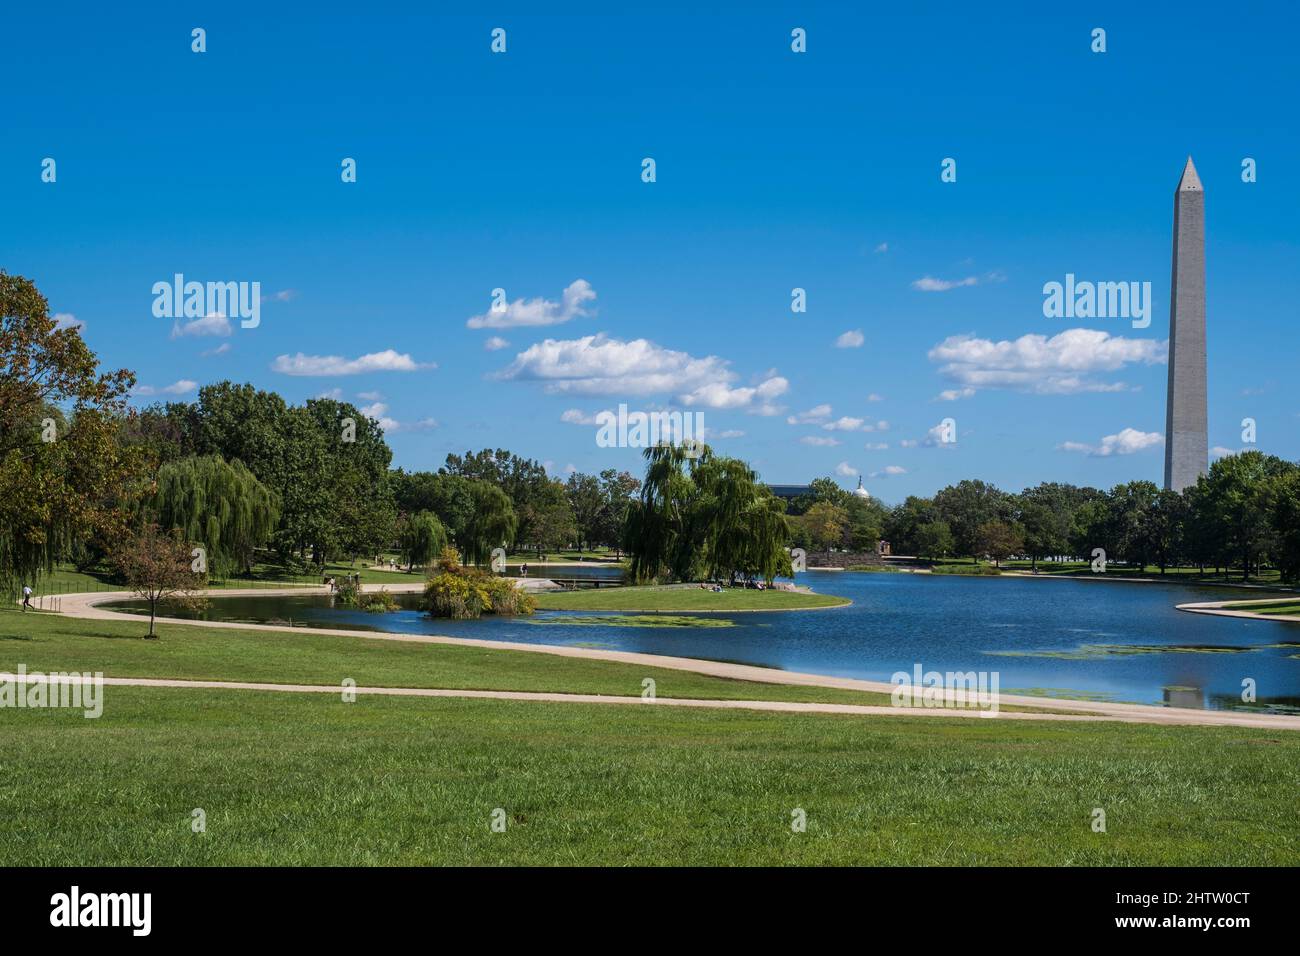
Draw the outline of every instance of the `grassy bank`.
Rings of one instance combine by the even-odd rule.
[[[852,602],[840,597],[801,591],[762,590],[724,588],[720,593],[690,586],[652,587],[640,586],[616,588],[537,593],[538,608],[548,610],[661,611],[722,611],[791,610],[845,606]]]
[[[409,864],[531,864],[1294,865],[1300,862],[1300,817],[1284,811],[1300,784],[1300,735],[1233,729],[858,718],[489,701],[360,698],[355,704],[303,695],[108,687],[103,718],[89,721],[69,710],[0,710],[0,760],[17,769],[0,783],[0,865]],[[807,812],[807,833],[791,832],[793,809]],[[1094,807],[1106,812],[1106,833],[1091,831]],[[195,808],[206,813],[206,833],[190,829]],[[491,832],[494,809],[506,813],[506,832]]]
[[[0,669],[15,670],[20,663],[30,671],[101,671],[109,677],[139,677],[338,685],[347,677],[364,686],[541,691],[640,696],[644,677],[654,679],[658,696],[716,699],[782,700],[872,704],[888,704],[889,696],[828,688],[802,687],[722,679],[675,670],[517,651],[327,635],[304,629],[290,633],[182,625],[159,624],[159,640],[142,640],[146,622],[85,620],[31,612],[1,611],[0,616]]]
[[[1258,614],[1267,615],[1300,615],[1300,600],[1292,600],[1272,603],[1235,602],[1222,605],[1224,609],[1247,611]]]

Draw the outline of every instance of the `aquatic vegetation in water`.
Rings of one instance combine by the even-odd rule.
[[[534,624],[550,624],[584,626],[642,627],[648,628],[671,627],[693,627],[704,628],[735,627],[735,622],[725,618],[669,614],[619,614],[606,616],[600,615],[564,615],[535,619],[528,622]]]
[[[1001,693],[1010,696],[1022,696],[1069,699],[1093,702],[1115,702],[1119,699],[1117,694],[1110,692],[1076,690],[1067,688],[1047,688],[1035,687],[1033,688],[1011,688],[1003,689]]]
[[[1186,653],[1209,654],[1250,652],[1270,645],[1242,646],[1214,645],[1145,645],[1081,644],[1074,650],[1018,650],[986,651],[982,652],[994,656],[1047,658],[1065,660],[1097,660],[1109,657],[1161,653]]]

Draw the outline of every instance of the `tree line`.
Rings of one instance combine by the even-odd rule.
[[[1238,570],[1246,579],[1274,566],[1285,580],[1300,580],[1300,466],[1253,450],[1217,460],[1197,484],[1178,495],[1141,480],[1102,490],[1050,482],[1012,494],[978,480],[960,481],[929,498],[909,497],[895,508],[845,491],[831,478],[816,479],[807,494],[786,504],[774,496],[743,460],[666,446],[647,449],[645,481],[615,469],[554,479],[539,462],[499,448],[449,455],[437,471],[394,470],[381,427],[348,402],[319,397],[294,406],[275,393],[228,381],[204,386],[195,400],[133,409],[128,403],[135,376],[128,370],[103,371],[75,328],[60,328],[49,315],[48,304],[29,280],[0,271],[0,587],[9,592],[64,560],[88,568],[112,566],[112,551],[130,532],[152,526],[203,548],[207,572],[220,577],[250,572],[269,554],[288,570],[303,570],[399,548],[408,566],[427,565],[449,544],[473,564],[486,564],[496,546],[545,552],[568,547],[625,549],[636,580],[767,578],[789,572],[788,548],[869,550],[887,538],[895,551],[930,558],[1088,558],[1100,547],[1113,562]]]

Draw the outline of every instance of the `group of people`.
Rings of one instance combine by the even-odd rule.
[[[325,577],[324,583],[327,585],[331,593],[337,592],[338,588],[337,579],[331,575]],[[359,572],[346,575],[346,580],[350,583],[359,588],[361,576]]]

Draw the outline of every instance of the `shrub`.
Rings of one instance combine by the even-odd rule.
[[[459,619],[476,619],[484,613],[503,614],[532,614],[537,604],[533,597],[515,586],[510,579],[496,577],[480,569],[461,566],[458,552],[448,547],[441,552],[435,571],[429,579],[424,592],[423,609],[432,616]]]

